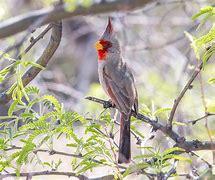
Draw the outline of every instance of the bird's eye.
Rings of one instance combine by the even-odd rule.
[[[108,49],[108,48],[112,47],[112,43],[108,41],[104,40],[100,40],[100,44],[102,45],[104,49]]]

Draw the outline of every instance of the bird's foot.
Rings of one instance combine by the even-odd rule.
[[[103,104],[103,108],[105,108],[105,109],[113,107],[114,109],[115,105],[110,98],[108,101],[107,101]]]

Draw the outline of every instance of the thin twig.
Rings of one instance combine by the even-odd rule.
[[[175,99],[172,109],[170,113],[170,115],[168,121],[167,127],[168,129],[172,129],[172,122],[177,108],[180,102],[184,96],[188,89],[190,89],[192,86],[192,84],[195,79],[200,72],[203,67],[203,62],[202,62],[196,67],[198,68],[195,68],[190,78],[182,90],[177,98],[178,99]],[[213,48],[213,46],[210,46],[205,50],[210,51],[211,48]],[[207,57],[206,63],[209,60],[212,55],[212,52],[211,55]]]
[[[30,43],[26,49],[21,53],[18,55],[17,59],[21,59],[23,55],[27,53],[39,40],[43,38],[46,33],[52,28],[52,24],[49,24],[37,37],[32,39],[31,37]]]
[[[18,175],[21,177],[29,177],[36,176],[51,175],[61,175],[70,177],[72,177],[70,176],[75,177],[81,180],[84,180],[89,179],[84,175],[78,175],[75,173],[71,172],[67,172],[51,171],[39,171],[37,172],[31,172],[25,173],[23,172],[22,174],[22,172]],[[9,177],[17,177],[17,174],[15,173],[10,173],[8,174],[2,174],[0,175],[0,179],[3,179]]]
[[[211,116],[215,116],[215,114],[211,113],[206,113],[205,115],[201,117],[194,120],[191,120],[186,123],[190,123],[194,125],[195,124],[199,121],[200,121],[206,118],[207,117]]]
[[[196,67],[192,75],[191,76],[191,77],[184,87],[183,90],[182,90],[177,98],[178,99],[175,99],[172,109],[170,113],[170,115],[168,121],[168,126],[167,124],[168,128],[172,129],[170,128],[172,128],[172,122],[177,108],[181,100],[185,94],[187,90],[191,88],[191,85],[201,70],[203,66],[203,63],[199,64],[201,65],[198,65],[197,69]]]
[[[137,141],[136,145],[137,143],[139,146],[142,142],[141,138],[137,135],[136,134],[134,131],[130,130],[131,132],[131,133]],[[114,123],[118,125],[120,125],[120,123],[119,122],[115,120]]]
[[[200,71],[199,76],[200,87],[201,95],[202,102],[205,112],[206,115],[208,111],[207,108],[205,97],[205,93],[202,79],[202,75]],[[211,135],[211,130],[209,129],[208,122],[208,116],[206,116],[205,119],[205,127],[209,138],[211,142],[213,142],[212,133]],[[215,152],[212,152],[213,156],[213,162],[215,162]]]
[[[195,156],[208,165],[208,168],[212,168],[212,165],[204,159],[195,153],[191,151],[191,153],[190,151],[191,155]]]
[[[114,162],[115,160],[114,164],[116,164],[116,168],[118,172],[119,174],[120,172],[120,171],[117,161],[117,156],[114,150],[113,143],[112,145],[111,138],[108,138],[108,140],[112,153],[114,157]],[[105,126],[105,131],[108,137],[108,133],[106,128]],[[114,141],[113,142],[114,144]]]

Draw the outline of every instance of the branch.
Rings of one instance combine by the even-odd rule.
[[[192,83],[195,79],[201,70],[203,66],[203,63],[199,64],[201,65],[198,65],[197,69],[196,67],[191,77],[184,87],[183,90],[182,90],[177,98],[178,99],[175,99],[172,109],[170,113],[170,115],[168,121],[168,126],[167,124],[168,128],[170,128],[171,130],[172,126],[172,122],[177,108],[181,100],[185,94],[187,90],[191,88],[191,85]]]
[[[84,157],[84,155],[80,154],[76,154],[68,153],[60,151],[53,150],[41,149],[37,149],[33,151],[34,154],[35,152],[35,154],[39,152],[49,153],[49,155],[56,155],[54,154],[65,156],[78,158],[83,159]],[[4,150],[5,151],[18,150],[23,148],[18,146],[12,145],[11,147]],[[100,164],[102,164],[106,165],[104,163],[100,161],[95,159],[90,159],[94,162]],[[127,168],[121,165],[118,165],[118,167],[122,169],[126,169]]]
[[[23,52],[16,57],[16,59],[21,59],[22,55],[27,53],[34,45],[36,43],[41,39],[42,39],[47,32],[52,28],[51,24],[43,31],[41,32],[43,33],[38,34],[40,35],[36,37],[38,38],[32,39],[31,38],[30,43],[29,46],[23,51],[25,52]],[[3,52],[0,56],[0,60],[6,53],[8,53],[14,49],[16,49],[20,48],[28,35],[28,32],[21,40],[12,46],[10,46],[6,49]]]
[[[114,11],[118,12],[119,11],[124,11],[133,10],[137,8],[140,8],[153,1],[151,0],[134,0],[130,1],[120,0],[116,0],[114,1],[107,2],[101,1],[100,3],[96,3],[87,8],[80,5],[76,7],[77,8],[73,11],[68,11],[68,5],[60,5],[56,7],[51,7],[38,10],[18,16],[4,21],[4,22],[0,23],[0,39],[13,35],[17,33],[25,30],[33,23],[39,19],[46,17],[42,23],[41,25],[47,24],[54,21],[58,21],[67,18],[83,15],[93,15],[102,13],[106,13]]]
[[[184,149],[188,152],[202,150],[215,150],[215,142],[203,141],[205,142],[197,141],[199,140],[186,141],[186,139],[171,129],[161,124],[157,121],[152,119],[151,118],[139,113],[137,115],[133,110],[132,112],[132,116],[146,123],[150,124],[153,128],[154,131],[160,130],[162,133],[169,137],[174,141],[175,141],[177,147],[180,147]],[[108,101],[107,101],[93,97],[87,97],[85,98],[89,100],[103,105],[103,107],[107,108],[109,107],[116,108],[111,106],[113,105]]]
[[[167,128],[172,129],[172,122],[177,108],[180,102],[187,91],[188,89],[192,88],[192,84],[195,79],[200,72],[203,67],[203,62],[201,62],[193,72],[193,73],[181,92],[180,92],[179,96],[175,100],[171,111],[170,114],[168,121]],[[210,46],[206,48],[206,51],[210,51],[210,50],[215,47],[214,46]],[[210,56],[207,57],[206,62],[209,60],[212,55],[212,54],[211,52]]]
[[[41,32],[35,39],[33,38],[34,39],[31,38],[29,46],[23,51],[25,52],[20,53],[17,58],[17,59],[21,59],[22,57],[22,55],[26,54],[39,40],[43,38],[46,33],[52,28],[52,24],[49,24],[44,31]]]
[[[84,175],[78,175],[75,173],[71,172],[67,172],[51,171],[42,171],[40,172],[36,172],[20,173],[19,176],[22,177],[29,177],[27,178],[34,176],[49,175],[61,175],[70,177],[72,177],[70,176],[75,177],[81,180],[84,180],[89,179]],[[10,173],[8,174],[2,174],[0,175],[0,179],[6,178],[9,177],[17,177],[17,174],[15,173]]]
[[[51,171],[40,171],[42,172],[38,171],[40,172],[34,172],[22,173],[21,172],[19,176],[21,177],[25,177],[30,178],[34,176],[38,176],[51,175],[57,175],[62,176],[75,177],[79,179],[80,180],[99,180],[97,179],[101,180],[105,180],[114,179],[114,175],[110,174],[95,178],[88,178],[87,176],[83,175],[77,175],[76,173],[70,172]],[[15,173],[10,173],[6,174],[0,174],[0,179],[3,179],[9,177],[17,177],[17,174]]]
[[[191,123],[193,125],[197,123],[197,122],[206,118],[210,116],[215,116],[215,114],[213,113],[206,113],[205,115],[201,117],[194,120],[191,120],[186,123]]]
[[[46,67],[49,61],[57,49],[60,43],[62,34],[62,22],[52,22],[50,26],[52,26],[52,32],[49,43],[40,57],[36,62],[38,64],[44,67]],[[24,86],[28,85],[39,73],[42,69],[36,67],[32,67],[22,76],[23,86]],[[6,103],[10,101],[12,97],[11,98],[11,94],[7,94],[7,92],[3,92],[0,96],[0,103]],[[36,43],[36,41],[32,41],[32,42],[27,48],[24,52],[28,52],[32,46]],[[49,30],[49,25],[45,30],[44,32],[48,31]],[[39,40],[40,38],[39,36],[36,40]],[[42,33],[41,37],[42,37],[43,33]]]

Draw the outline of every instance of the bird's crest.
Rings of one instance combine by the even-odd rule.
[[[110,34],[113,32],[113,28],[111,20],[111,17],[109,17],[108,20],[108,24],[105,31],[106,32]]]

